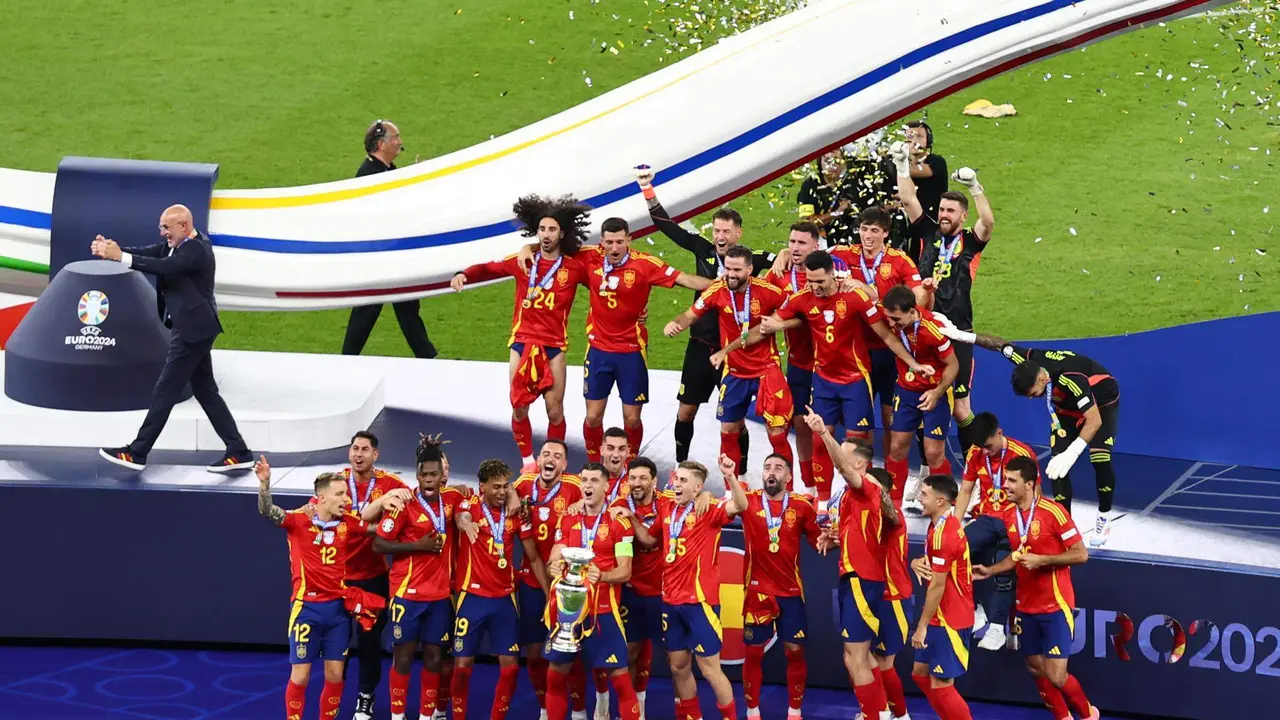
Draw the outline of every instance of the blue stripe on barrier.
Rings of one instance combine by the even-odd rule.
[[[5,224],[47,230],[51,228],[51,214],[23,209],[4,206],[0,206],[0,224]]]

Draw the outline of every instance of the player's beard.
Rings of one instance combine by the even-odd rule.
[[[771,496],[778,494],[783,489],[783,482],[779,479],[774,478],[767,475],[763,482],[765,492]]]
[[[945,235],[950,236],[954,234],[956,228],[954,223],[949,219],[940,219],[938,224],[939,226],[939,230]]]
[[[745,286],[747,282],[747,278],[740,278],[732,276],[726,276],[726,284],[730,290],[736,292],[742,290]]]

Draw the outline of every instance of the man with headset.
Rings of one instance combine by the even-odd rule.
[[[364,143],[367,156],[355,176],[362,177],[396,169],[394,162],[403,149],[398,127],[393,123],[378,118],[366,131]],[[402,332],[416,358],[429,359],[437,356],[437,350],[430,340],[420,313],[420,300],[414,299],[392,303],[393,308]],[[353,307],[344,339],[342,351],[343,355],[360,355],[383,308],[382,303]]]

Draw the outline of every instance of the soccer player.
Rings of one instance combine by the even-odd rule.
[[[722,207],[715,212],[712,219],[712,241],[708,241],[699,234],[686,229],[674,220],[658,200],[653,187],[654,171],[649,167],[637,168],[637,180],[648,206],[650,217],[656,228],[678,246],[693,254],[696,275],[714,281],[724,275],[724,258],[729,248],[740,243],[742,236],[742,216],[732,208]],[[694,431],[694,420],[700,406],[708,401],[720,384],[721,374],[709,361],[710,356],[722,347],[717,319],[705,315],[692,325],[681,371],[680,389],[677,398],[679,404],[674,428],[677,463],[687,460]],[[757,253],[753,263],[754,273],[764,272],[775,259],[768,253]],[[749,435],[744,426],[739,438],[741,456],[745,459],[749,449]],[[695,292],[695,301],[700,293]]]
[[[724,254],[725,275],[711,285],[690,308],[667,324],[663,332],[673,338],[710,311],[718,317],[723,348],[712,356],[712,365],[725,364],[726,368],[722,381],[717,417],[721,422],[721,453],[733,460],[735,468],[741,464],[739,437],[751,402],[754,396],[756,412],[764,418],[769,439],[775,453],[787,458],[790,464],[793,457],[787,435],[792,413],[792,399],[781,368],[775,339],[771,336],[751,347],[741,347],[740,339],[765,318],[784,305],[787,297],[783,291],[764,281],[752,277],[753,262],[751,249],[735,244]],[[739,346],[730,351],[731,341]]]
[[[888,706],[884,688],[876,676],[878,666],[871,653],[871,646],[880,631],[880,613],[885,587],[885,566],[884,547],[881,541],[882,510],[881,487],[875,479],[857,470],[852,459],[855,445],[847,441],[841,448],[822,418],[811,409],[807,420],[811,429],[825,444],[845,485],[831,501],[832,524],[819,540],[818,551],[824,554],[834,545],[840,548],[839,624],[844,645],[843,659],[863,716],[869,720],[876,720]],[[863,452],[870,450],[869,444],[862,444]]]
[[[914,614],[913,585],[907,566],[908,538],[906,520],[891,498],[889,491],[892,479],[884,468],[871,468],[865,472],[882,485],[882,525],[881,538],[885,561],[885,588],[878,615],[879,628],[872,652],[876,666],[873,673],[884,691],[889,717],[899,720],[910,720],[906,707],[904,688],[896,669],[896,656],[907,644],[910,630],[908,618]],[[882,711],[881,718],[887,717]]]
[[[1010,503],[1004,484],[1004,473],[1009,463],[1019,457],[1036,459],[1036,454],[1029,445],[1005,436],[996,416],[988,411],[977,414],[971,427],[971,437],[976,444],[970,451],[964,468],[956,506],[961,515],[976,501],[972,512],[973,520],[964,527],[971,558],[984,565],[993,565],[1009,551],[1006,535],[1005,513]],[[975,630],[991,622],[978,646],[987,650],[1000,650],[1006,645],[1005,629],[1013,603],[1014,577],[1011,572],[974,585],[978,603]]]
[[[942,475],[930,475],[923,481],[920,496],[923,513],[930,521],[926,544],[926,555],[913,561],[911,566],[917,577],[928,586],[926,597],[911,642],[916,651],[912,672],[913,679],[939,717],[949,720],[971,720],[971,714],[967,704],[954,687],[954,680],[967,670],[971,632],[974,617],[970,557],[962,523],[953,511],[958,489],[953,478]]]
[[[800,719],[807,679],[807,665],[804,649],[808,628],[802,581],[799,575],[799,556],[802,540],[807,539],[814,548],[823,531],[818,524],[816,511],[806,496],[789,492],[792,478],[790,463],[780,455],[772,454],[764,459],[762,479],[763,489],[746,492],[747,506],[742,518],[747,567],[744,606],[746,656],[742,673],[747,718],[760,718],[759,695],[763,681],[762,664],[766,646],[775,635],[782,640],[786,659],[786,682],[789,698],[788,717],[792,720]]]
[[[936,217],[923,206],[918,194],[907,146],[903,143],[894,143],[890,152],[897,170],[899,199],[911,223],[908,233],[923,243],[919,263],[925,289],[930,295],[929,309],[946,316],[957,328],[968,330],[973,327],[972,287],[982,253],[991,239],[994,222],[992,208],[975,171],[962,167],[953,178],[967,187],[976,207],[978,219],[971,231],[965,228],[970,203],[962,192],[948,191],[941,194]],[[962,453],[966,455],[972,443],[968,437],[967,428],[973,418],[969,397],[973,378],[973,358],[971,349],[959,346],[956,350],[960,372],[954,384],[953,415],[957,422]]]
[[[594,558],[586,570],[586,579],[591,587],[592,606],[584,608],[581,645],[579,653],[558,652],[548,643],[545,656],[551,663],[548,679],[547,710],[549,720],[564,720],[568,712],[567,681],[570,670],[578,655],[584,664],[596,671],[605,671],[619,699],[619,712],[623,720],[639,720],[639,705],[628,669],[628,650],[621,614],[621,587],[630,579],[634,536],[630,521],[609,512],[608,489],[608,471],[599,463],[587,463],[581,472],[584,511],[578,514],[566,514],[559,519],[549,566],[552,576],[561,580],[566,568],[561,554],[565,547],[585,548],[594,551]],[[608,695],[604,694],[602,714],[598,695],[595,717],[608,717]],[[556,600],[554,596],[547,613],[553,622],[557,619]]]
[[[549,440],[542,446],[537,462],[539,472],[522,474],[514,483],[514,491],[529,514],[527,522],[531,523],[538,557],[544,566],[550,561],[558,522],[571,506],[580,502],[583,496],[578,475],[566,474],[568,447],[561,440]],[[547,638],[548,629],[544,621],[544,611],[548,602],[549,577],[535,574],[533,556],[527,554],[523,557],[517,594],[519,610],[519,643],[523,649],[530,678],[541,708],[546,712],[547,672],[548,662],[543,658],[542,647]]]
[[[466,496],[457,490],[445,486],[441,447],[439,438],[424,437],[416,452],[416,470],[418,486],[411,501],[402,508],[384,513],[373,542],[373,552],[393,557],[390,577],[393,596],[388,606],[394,659],[389,675],[392,720],[405,720],[407,696],[414,655],[418,646],[422,647],[423,668],[421,678],[419,718],[431,718],[436,710],[444,648],[449,646],[453,615],[450,582],[454,533],[449,531],[456,511]]]
[[[629,666],[634,674],[633,680],[641,717],[645,716],[645,703],[654,643],[663,643],[662,597],[664,558],[662,554],[656,466],[650,459],[642,456],[630,462],[627,493],[613,502],[613,508],[630,523],[636,540],[630,578],[622,589],[621,614],[628,645]]]
[[[626,490],[625,486],[628,476],[628,464],[639,450],[631,446],[628,434],[623,428],[611,427],[605,431],[601,448],[601,461],[608,473],[609,485],[607,492],[608,501],[612,503]]]
[[[569,196],[551,199],[530,195],[519,199],[512,208],[525,236],[538,238],[526,264],[517,254],[500,261],[470,266],[454,276],[450,286],[460,292],[466,284],[511,277],[516,279],[512,332],[508,340],[512,432],[527,470],[533,466],[533,441],[528,408],[539,396],[543,397],[548,421],[547,438],[564,440],[566,432],[563,410],[568,320],[578,285],[585,282],[585,269],[575,256],[586,237],[588,207]]]
[[[289,624],[291,674],[285,695],[287,720],[301,720],[312,661],[317,657],[323,658],[325,683],[320,698],[320,718],[337,718],[344,682],[345,662],[351,629],[351,620],[344,603],[346,586],[344,582],[353,540],[368,535],[367,520],[375,520],[384,508],[400,506],[410,496],[407,489],[394,490],[370,502],[359,516],[347,511],[350,501],[345,480],[339,473],[322,473],[314,481],[315,503],[287,512],[272,503],[270,489],[271,469],[265,457],[261,457],[254,466],[259,482],[258,511],[287,532],[292,578],[292,603]]]
[[[460,533],[456,573],[459,578],[453,644],[455,667],[451,690],[454,719],[466,720],[470,677],[482,637],[488,635],[490,652],[498,656],[499,678],[494,691],[490,720],[504,720],[517,683],[519,646],[515,574],[512,565],[517,538],[533,566],[535,575],[545,581],[546,571],[534,539],[532,524],[526,520],[518,523],[508,501],[511,471],[505,463],[493,459],[482,461],[477,472],[480,488],[479,496],[468,498],[459,508],[454,520]]]
[[[909,354],[918,363],[940,370],[933,375],[917,375],[899,359],[894,374],[896,380],[893,398],[889,437],[889,449],[885,466],[893,481],[891,496],[896,507],[902,507],[909,469],[908,462],[911,442],[918,428],[924,428],[923,459],[932,474],[951,475],[951,467],[946,454],[946,439],[950,429],[953,383],[959,370],[959,365],[950,340],[942,334],[938,322],[930,311],[919,306],[917,296],[906,285],[898,285],[884,294],[881,304],[890,324]]]
[[[1071,709],[1083,720],[1099,720],[1099,710],[1090,704],[1078,680],[1068,673],[1067,667],[1074,631],[1075,600],[1070,568],[1088,561],[1088,553],[1068,512],[1059,503],[1041,496],[1037,488],[1038,467],[1033,457],[1020,456],[1011,459],[1005,469],[1005,486],[1012,504],[1003,511],[1014,553],[993,567],[974,566],[974,578],[990,577],[1015,569],[1018,575],[1015,632],[1019,638],[1021,652],[1042,696],[1057,720],[1071,718]]]
[[[720,664],[722,629],[719,618],[720,575],[717,563],[722,528],[747,507],[745,492],[736,475],[736,468],[730,456],[723,454],[720,459],[720,467],[729,496],[699,516],[695,512],[695,500],[702,491],[707,473],[705,466],[693,461],[680,463],[671,481],[674,497],[658,497],[665,566],[663,577],[663,626],[676,700],[676,716],[685,720],[702,720],[691,656],[696,655],[699,670],[712,689],[723,720],[736,720],[732,687]],[[726,259],[727,266],[734,258],[735,246]]]
[[[1094,532],[1088,543],[1095,547],[1104,545],[1109,538],[1116,478],[1111,458],[1118,429],[1120,390],[1117,379],[1097,361],[1071,351],[1034,348],[1012,344],[999,337],[944,328],[953,339],[998,352],[1015,364],[1011,379],[1014,393],[1022,397],[1043,398],[1049,414],[1052,433],[1051,444],[1053,454],[1045,473],[1053,483],[1054,499],[1070,511],[1073,492],[1069,472],[1084,450],[1088,449],[1097,489],[1099,509]]]

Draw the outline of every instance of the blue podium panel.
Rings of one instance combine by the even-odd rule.
[[[120,411],[146,409],[166,357],[170,334],[158,318],[156,292],[142,275],[114,261],[96,260],[70,263],[58,273],[13,333],[5,349],[4,394],[18,402],[48,408],[82,411]]]
[[[159,242],[158,221],[163,209],[175,204],[185,204],[192,212],[196,229],[207,229],[212,192],[218,176],[218,165],[68,156],[60,162],[55,182],[51,225],[49,275],[51,281],[67,263],[91,258],[89,251],[91,242],[98,233],[115,240],[123,247],[149,245]]]

